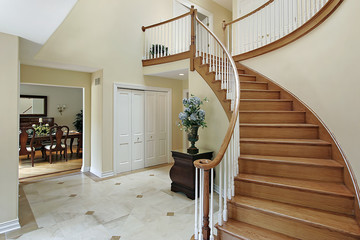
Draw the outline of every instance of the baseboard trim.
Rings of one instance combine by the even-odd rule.
[[[81,169],[82,172],[89,172],[90,170],[90,166],[83,166]]]
[[[0,223],[0,234],[14,230],[19,229],[21,227],[19,223],[19,219],[14,219],[16,220],[7,221],[9,222]]]
[[[111,177],[115,175],[114,171],[110,171],[102,172],[92,169],[90,169],[90,172],[100,178],[106,178]]]
[[[101,178],[105,178],[114,176],[115,175],[114,171],[106,171],[108,172],[103,172],[101,176]]]

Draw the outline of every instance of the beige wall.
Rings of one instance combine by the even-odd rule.
[[[360,19],[358,12],[360,8],[360,0],[348,0],[343,2],[337,10],[323,23],[313,31],[297,41],[273,52],[242,62],[246,65],[256,70],[274,80],[289,90],[302,100],[315,111],[333,133],[341,146],[352,166],[359,183],[360,180],[360,152],[359,148],[360,126],[360,80],[359,76],[360,52],[360,28],[356,26]]]
[[[143,33],[140,26],[149,25],[173,17],[173,1],[165,0],[155,0],[151,1],[143,0],[125,1],[107,0],[105,5],[103,1],[91,0],[79,0],[72,11],[62,24],[43,47],[37,56],[38,59],[85,66],[95,67],[103,69],[102,91],[93,95],[92,102],[99,104],[97,114],[102,114],[102,118],[98,123],[97,132],[93,132],[93,137],[100,137],[99,144],[92,145],[93,151],[96,147],[96,161],[102,161],[96,164],[99,171],[108,172],[113,170],[113,92],[114,82],[137,84],[149,86],[158,86],[171,88],[173,92],[173,100],[181,102],[183,86],[174,80],[156,78],[143,75],[141,62],[143,49]],[[214,13],[214,23],[225,18],[231,18],[230,12],[209,1],[202,0],[195,2]],[[182,146],[181,134],[177,134],[178,128],[174,129],[176,118],[173,118],[173,148],[177,148]],[[175,107],[173,102],[173,117],[181,107]]]
[[[26,65],[20,65],[20,79],[21,83],[28,83],[37,84],[59,86],[78,87],[84,89],[84,98],[85,107],[83,112],[84,120],[84,133],[85,138],[83,144],[84,149],[83,156],[84,161],[83,170],[87,170],[90,166],[90,157],[91,121],[91,82],[89,73],[80,72],[64,70],[39,67],[32,66]]]
[[[18,143],[19,145],[18,136],[19,132],[18,113],[19,79],[19,58],[18,54],[19,50],[19,42],[18,37],[1,33],[0,34],[0,82],[2,86],[0,89],[0,101],[4,104],[1,104],[0,109],[2,116],[0,121],[1,131],[0,150],[1,154],[0,165],[0,231],[1,233],[1,223],[12,221],[18,219]]]
[[[102,102],[103,90],[103,70],[98,71],[91,74],[91,95],[92,99],[91,106],[91,146],[95,146],[91,148],[91,172],[95,173],[100,176],[102,172],[102,154],[103,146],[102,148],[103,140],[103,106]],[[98,85],[95,84],[96,79],[100,79]]]
[[[20,84],[20,95],[30,95],[47,96],[47,117],[54,117],[55,122],[59,125],[64,125],[68,126],[72,130],[76,130],[73,124],[77,113],[83,108],[83,89],[81,88],[60,87],[48,86],[44,86],[28,84]],[[61,114],[58,112],[57,105],[61,105],[66,104],[66,108]]]

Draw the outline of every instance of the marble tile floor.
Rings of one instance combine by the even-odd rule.
[[[86,175],[82,173],[21,185],[20,195],[24,200],[20,199],[20,222],[23,228],[0,235],[0,240],[16,239],[21,240],[79,240],[83,239],[90,240],[113,240],[117,239],[126,240],[181,240],[190,239],[193,233],[194,225],[194,202],[181,193],[174,193],[170,191],[170,185],[169,170],[171,165],[160,167],[100,181],[95,181]],[[29,206],[23,206],[27,201]],[[21,219],[26,217],[27,221]]]

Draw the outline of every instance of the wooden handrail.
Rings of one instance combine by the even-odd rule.
[[[200,159],[195,161],[194,164],[195,167],[206,170],[209,170],[216,167],[222,160],[227,149],[232,136],[234,131],[235,125],[236,127],[239,112],[240,96],[240,89],[239,78],[236,65],[232,57],[225,47],[217,37],[199,20],[196,15],[196,20],[201,26],[205,28],[208,33],[216,40],[223,50],[230,61],[231,65],[235,72],[235,89],[236,97],[234,103],[234,110],[232,114],[226,134],[218,153],[212,161],[210,161],[207,159]]]
[[[185,17],[192,14],[194,10],[194,8],[192,7],[189,12],[184,14],[170,19],[159,23],[148,26],[142,26],[142,31],[145,32],[147,28],[148,29],[153,28],[158,26],[163,25],[167,23],[172,22]]]
[[[256,9],[249,13],[245,15],[230,22],[226,23],[224,21],[223,26],[224,30],[227,26],[239,21],[246,18],[251,15],[252,15],[257,12],[259,11],[274,1],[275,0],[269,0],[269,1],[265,3]]]

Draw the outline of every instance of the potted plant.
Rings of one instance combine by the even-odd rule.
[[[202,100],[194,95],[190,95],[192,96],[188,99],[183,99],[183,104],[185,108],[184,112],[180,112],[179,117],[181,121],[179,124],[181,130],[185,130],[188,136],[188,140],[191,142],[191,146],[187,150],[188,153],[192,154],[196,154],[200,151],[195,147],[195,143],[199,138],[198,134],[198,130],[201,126],[203,128],[207,127],[205,120],[205,111],[199,108],[204,102],[208,102],[206,98]]]
[[[73,123],[74,126],[78,132],[82,133],[83,127],[83,111],[81,110],[80,112],[76,114],[76,117],[74,122]]]
[[[151,47],[149,52],[152,57],[153,58],[157,56],[158,54],[164,56],[168,56],[168,47],[163,46],[165,45],[156,44],[152,44],[152,47]]]

